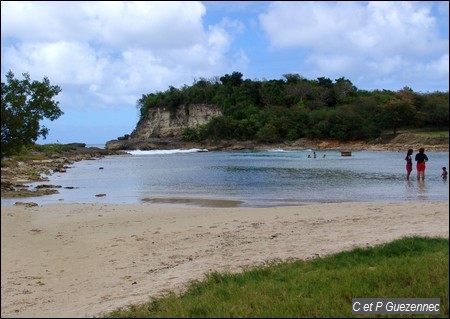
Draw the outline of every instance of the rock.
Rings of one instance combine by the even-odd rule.
[[[84,143],[69,143],[65,145],[70,146],[72,146],[76,147],[85,148],[86,146],[86,144]]]
[[[17,202],[14,204],[18,206],[33,207],[38,206],[38,204],[34,202]]]
[[[156,137],[160,138],[175,137],[181,137],[183,129],[200,125],[205,124],[213,117],[223,115],[220,107],[216,105],[206,104],[194,104],[188,106],[182,105],[178,106],[173,112],[164,108],[149,108],[145,118],[141,119],[137,124],[136,128],[131,137],[134,138],[147,138]]]
[[[37,185],[36,187],[37,189],[44,188],[60,188],[63,186],[59,185],[43,184],[41,185]]]

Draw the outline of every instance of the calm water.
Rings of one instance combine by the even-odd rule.
[[[408,183],[405,179],[405,152],[373,151],[353,151],[351,157],[342,157],[339,151],[317,151],[317,159],[307,157],[313,154],[310,150],[300,151],[237,151],[233,152],[219,151],[202,152],[173,150],[143,152],[137,151],[125,156],[110,156],[100,159],[77,162],[65,173],[56,173],[49,177],[50,181],[37,184],[49,184],[60,185],[59,194],[23,199],[2,199],[2,205],[11,205],[18,201],[31,201],[41,204],[62,202],[67,203],[139,203],[148,198],[175,198],[228,199],[244,201],[241,206],[256,206],[289,205],[311,203],[378,201],[449,200],[448,182],[439,179],[443,166],[449,167],[449,152],[426,152],[430,160],[427,164],[425,183],[417,182],[415,169]],[[103,197],[96,197],[95,194],[107,194]],[[71,186],[75,189],[64,189]]]

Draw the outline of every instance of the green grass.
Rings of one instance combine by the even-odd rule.
[[[46,144],[42,145],[38,144],[33,144],[26,146],[22,146],[20,150],[10,158],[17,160],[36,160],[34,159],[40,160],[45,159],[45,157],[50,155],[57,154],[75,149],[77,148],[72,145],[68,145],[60,144],[54,143],[56,144]]]
[[[433,132],[432,131],[428,132],[416,132],[413,134],[426,137],[436,137],[440,138],[449,137],[449,132],[447,131],[437,131]]]
[[[441,298],[440,317],[448,317],[449,251],[449,239],[411,237],[397,240],[387,244],[370,248],[358,249],[308,261],[276,262],[268,266],[253,268],[239,274],[210,273],[203,281],[192,282],[186,292],[179,296],[173,292],[162,298],[150,300],[148,304],[132,305],[112,312],[103,316],[105,318],[133,318],[156,317],[180,318],[249,317],[282,318],[305,317],[327,318],[334,317],[356,317],[352,313],[351,306],[352,298]],[[393,315],[399,317],[437,317],[434,315]],[[379,314],[371,317],[384,317]]]
[[[25,161],[40,160],[38,161],[45,160],[47,157],[43,154],[38,154],[26,153],[22,153],[24,154],[15,155],[10,158],[14,161]]]
[[[53,144],[47,144],[39,145],[41,144],[36,144],[31,147],[31,150],[35,150],[40,152],[44,152],[46,154],[61,153],[65,151],[68,151],[76,149],[76,146],[64,144],[60,144],[57,143]]]
[[[17,161],[45,160],[49,157],[61,154],[61,153],[76,149],[76,147],[72,145],[56,144],[46,144],[44,145],[34,144],[27,146],[23,146],[21,150],[18,154],[13,155],[9,160],[2,159],[2,167],[13,166],[12,162]]]
[[[401,134],[411,134],[422,137],[426,137],[443,138],[448,138],[449,136],[449,131],[447,130],[438,130],[432,129],[428,130],[420,129],[406,129],[402,130],[399,130],[398,133]]]

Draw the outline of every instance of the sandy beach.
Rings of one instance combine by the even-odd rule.
[[[308,259],[358,247],[372,246],[410,235],[449,237],[449,201],[441,202],[361,203],[321,204],[297,206],[254,208],[226,207],[208,207],[193,205],[150,203],[136,205],[94,204],[55,204],[31,207],[16,205],[1,208],[1,317],[92,317],[128,304],[144,302],[169,290],[181,291],[189,281],[204,278],[204,274],[213,271],[236,272],[253,265],[260,265],[273,260]]]

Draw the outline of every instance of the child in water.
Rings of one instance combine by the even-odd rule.
[[[447,172],[446,167],[442,167],[442,172],[441,176],[443,180],[447,180]]]

